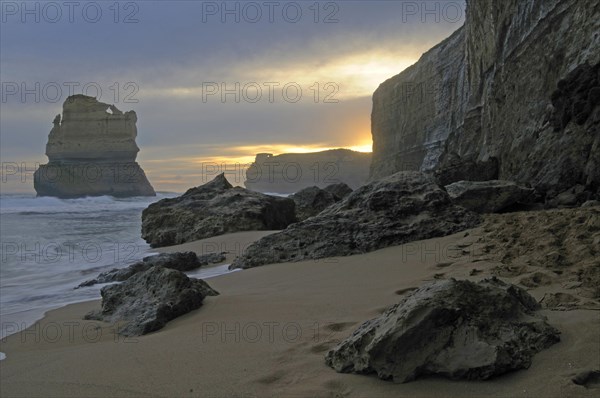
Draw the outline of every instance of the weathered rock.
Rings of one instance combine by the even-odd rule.
[[[63,105],[63,115],[57,115],[53,122],[54,126],[49,134],[46,152],[50,162],[38,168],[34,175],[34,188],[39,196],[54,196],[62,198],[89,196],[111,195],[117,197],[140,196],[155,196],[155,192],[140,166],[135,161],[139,149],[135,142],[137,131],[136,127],[137,117],[134,111],[122,112],[112,105],[99,102],[95,98],[82,95],[75,95],[67,98]]]
[[[282,229],[296,221],[294,201],[291,199],[266,195],[239,187],[232,187],[223,174],[221,174],[205,185],[190,189],[180,197],[164,199],[152,204],[142,212],[142,237],[153,247],[167,246],[239,231],[274,230]]]
[[[345,183],[351,187],[356,188],[364,184],[368,179],[371,160],[371,153],[358,152],[346,149],[335,149],[320,152],[308,153],[294,153],[275,155],[268,153],[257,154],[255,161],[247,170],[245,185],[248,189],[261,192],[272,193],[290,194],[311,186],[323,188],[330,184]]]
[[[348,185],[344,183],[338,183],[336,184],[332,184],[325,187],[324,190],[331,193],[335,196],[340,200],[344,198],[354,191]]]
[[[209,253],[198,256],[193,252],[177,252],[173,253],[163,253],[156,255],[145,257],[140,261],[120,269],[116,268],[99,274],[97,278],[83,282],[77,287],[86,287],[101,283],[123,282],[135,274],[146,271],[153,266],[159,265],[166,268],[173,269],[184,272],[191,271],[204,265],[213,264],[225,261],[225,256],[221,253]]]
[[[533,195],[533,189],[522,187],[513,182],[507,181],[492,180],[490,181],[460,181],[449,185],[445,187],[453,202],[458,205],[470,210],[481,213],[491,213],[498,212],[527,199]]]
[[[490,0],[468,0],[465,26],[423,56],[416,64],[383,83],[374,94],[372,115],[373,157],[371,178],[376,179],[404,170],[434,170],[443,186],[462,180],[502,179],[533,187],[543,200],[579,184],[592,194],[600,189],[600,42],[596,33],[600,30],[600,3],[591,5],[577,0],[530,0],[525,7],[518,1]]]
[[[406,295],[401,302],[393,306],[378,318],[365,322],[348,338],[327,353],[326,362],[338,372],[375,373],[382,379],[397,382],[407,382],[426,375],[440,375],[455,379],[487,379],[510,371],[529,367],[534,354],[560,341],[559,332],[547,323],[545,318],[535,313],[540,307],[533,297],[520,288],[493,278],[478,282],[447,280],[430,283]]]
[[[594,200],[590,200],[585,202],[581,205],[582,208],[595,207],[600,206],[600,201]]]
[[[547,201],[547,205],[551,207],[573,207],[578,206],[584,203],[590,199],[590,192],[586,191],[585,187],[581,185],[576,185],[571,188],[559,194]]]
[[[296,216],[299,222],[301,221],[318,214],[329,206],[339,201],[337,197],[331,193],[315,186],[311,187],[305,188],[289,197],[295,202]]]
[[[343,256],[367,252],[412,241],[447,235],[476,226],[479,222],[479,216],[453,204],[445,190],[434,182],[433,178],[418,172],[402,172],[368,184],[358,189],[341,201],[330,206],[316,216],[292,225],[280,232],[266,236],[248,247],[242,256],[235,259],[230,268],[248,268],[265,264],[338,256]]]
[[[112,323],[126,322],[123,328],[119,328],[119,334],[130,336],[143,335],[161,329],[169,321],[200,307],[205,297],[219,294],[201,279],[188,278],[183,272],[158,266],[154,266],[143,272],[135,274],[122,283],[106,286],[101,289],[102,301],[102,310],[88,313],[85,318],[104,321]]]

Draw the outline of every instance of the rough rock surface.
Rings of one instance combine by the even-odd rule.
[[[142,212],[142,237],[153,247],[157,247],[180,244],[186,242],[239,231],[274,230],[283,229],[296,220],[294,203],[292,199],[266,195],[239,187],[232,187],[223,174],[221,174],[207,184],[190,189],[180,197],[164,199],[152,204]]]
[[[542,199],[552,198],[576,185],[581,185],[593,195],[598,195],[600,181],[600,4],[571,0],[530,0],[525,3],[515,0],[468,0],[465,26],[423,56],[416,64],[382,84],[374,94],[372,115],[373,157],[371,178],[376,179],[403,170],[435,170],[443,186],[461,180],[508,180],[534,187]]]
[[[356,254],[413,241],[451,234],[477,225],[480,219],[477,215],[453,204],[445,190],[434,182],[433,178],[418,172],[402,172],[368,184],[358,189],[339,202],[330,206],[316,216],[292,225],[280,232],[266,236],[248,247],[244,254],[234,260],[230,268],[247,268],[267,264]]]
[[[331,193],[315,186],[306,188],[305,188],[289,197],[295,202],[296,214],[298,221],[301,221],[318,214],[329,206],[339,201],[338,197]]]
[[[174,253],[162,253],[157,255],[145,257],[140,261],[130,265],[125,268],[117,268],[101,273],[94,279],[83,282],[77,287],[86,287],[101,283],[121,282],[126,280],[136,273],[143,272],[156,265],[184,272],[193,270],[205,265],[219,263],[225,261],[226,257],[221,253],[210,253],[199,256],[192,252],[176,252]]]
[[[350,336],[327,354],[325,362],[339,372],[375,373],[382,379],[398,382],[408,382],[425,375],[440,375],[455,379],[487,379],[510,371],[529,367],[534,354],[560,341],[559,332],[547,323],[545,318],[535,313],[540,307],[536,300],[523,290],[492,277],[477,283],[452,279],[430,283],[406,295],[401,302],[393,306],[378,318],[365,322]]]
[[[122,283],[101,288],[102,302],[102,310],[87,313],[86,319],[100,320],[112,323],[126,322],[123,328],[119,328],[119,334],[127,336],[134,336],[146,334],[161,329],[169,321],[200,307],[205,297],[219,294],[201,279],[189,278],[180,271],[159,266],[154,266],[145,271],[134,275]]]
[[[54,196],[64,198],[107,195],[118,197],[139,196],[155,196],[155,192],[140,166],[135,161],[139,149],[135,141],[137,134],[136,124],[137,118],[135,111],[122,112],[112,105],[99,102],[95,98],[82,95],[75,95],[67,98],[63,105],[63,115],[57,115],[53,122],[54,126],[49,134],[46,151],[50,163],[40,166],[34,175],[34,188],[39,196]]]
[[[449,185],[445,187],[453,202],[458,205],[470,210],[481,213],[489,213],[498,212],[516,204],[526,200],[531,197],[533,193],[533,189],[522,187],[513,182],[507,181],[492,180],[490,181],[460,181]]]
[[[331,193],[335,196],[340,200],[344,198],[354,191],[348,185],[344,183],[338,183],[336,184],[332,184],[325,187],[324,190]]]
[[[323,188],[330,184],[345,183],[354,189],[366,183],[369,176],[369,171],[371,160],[371,153],[358,152],[346,149],[337,149],[320,152],[280,154],[275,156],[269,153],[261,153],[256,155],[255,162],[247,169],[245,185],[248,189],[260,192],[290,194],[311,186]]]

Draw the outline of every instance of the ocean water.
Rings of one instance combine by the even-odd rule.
[[[141,212],[151,203],[166,197],[177,196],[172,193],[161,193],[156,197],[119,199],[106,196],[76,199],[38,198],[33,195],[0,195],[0,202],[0,309],[1,337],[23,330],[42,317],[46,311],[72,303],[100,298],[100,285],[75,289],[83,281],[94,278],[100,272],[114,268],[122,268],[150,254],[152,250],[141,237]],[[226,264],[214,267],[202,268],[189,276],[206,278],[228,272]]]

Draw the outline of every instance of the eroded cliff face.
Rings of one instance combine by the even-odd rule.
[[[354,189],[358,188],[367,182],[371,160],[371,153],[358,152],[346,149],[335,149],[326,151],[310,153],[297,153],[283,154],[274,156],[267,153],[257,154],[255,161],[247,170],[245,184],[246,188],[259,192],[288,194],[297,192],[305,188],[313,186],[323,188],[332,184],[344,183]]]
[[[584,186],[591,193],[598,192],[600,178],[600,3],[575,0],[475,0],[467,2],[467,19],[464,27],[422,57],[419,62],[397,76],[383,83],[374,94],[372,123],[374,150],[371,178],[376,179],[407,168],[435,171],[443,185],[461,180],[505,179],[532,185],[542,197],[551,197],[576,185]],[[402,103],[398,88],[423,83],[434,88],[424,93],[422,100]]]
[[[467,97],[465,78],[464,30],[462,27],[450,37],[423,55],[420,61],[403,72],[380,85],[373,97],[372,121],[373,155],[371,174],[375,179],[402,171],[428,170],[436,166],[449,133],[461,126]]]
[[[75,95],[68,98],[63,105],[63,114],[55,117],[46,148],[49,163],[39,167],[34,176],[34,188],[39,196],[53,196],[67,198],[90,196],[110,195],[119,197],[134,196],[154,196],[155,192],[141,168],[135,161],[139,149],[135,141],[137,134],[136,124],[137,117],[134,111],[122,112],[113,105],[102,103],[91,97],[80,95]]]

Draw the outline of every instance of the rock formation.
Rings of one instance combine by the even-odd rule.
[[[225,178],[224,174],[220,174],[207,184],[190,189],[180,197],[164,199],[152,204],[142,212],[142,237],[153,247],[167,246],[239,231],[274,230],[283,229],[292,223],[296,221],[294,201],[288,198],[277,197],[255,192],[239,187],[233,187]]]
[[[443,185],[462,180],[480,181],[498,179],[513,181],[534,187],[541,199],[550,199],[576,185],[582,185],[591,195],[598,195],[600,182],[600,4],[571,0],[530,0],[525,3],[515,0],[468,0],[466,25],[427,53],[414,65],[380,85],[373,97],[372,127],[373,147],[372,180],[403,170],[435,171]]]
[[[342,182],[354,189],[366,183],[369,176],[369,169],[371,161],[371,153],[365,153],[342,149],[337,149],[312,153],[293,153],[274,156],[267,153],[257,154],[255,161],[247,170],[245,186],[255,191],[270,193],[290,194],[311,186],[323,188],[329,185]]]
[[[143,272],[135,274],[124,282],[101,288],[102,302],[102,310],[88,313],[86,319],[100,320],[112,323],[126,322],[125,326],[119,329],[119,334],[126,336],[132,336],[143,335],[161,329],[169,321],[200,307],[205,297],[219,295],[207,283],[200,279],[188,278],[183,272],[157,265]]]
[[[314,186],[312,187],[307,187],[292,195],[290,197],[295,203],[296,217],[299,222],[318,214],[326,208],[340,200],[337,196],[323,189]]]
[[[115,268],[100,274],[94,279],[83,282],[76,288],[91,286],[102,283],[121,282],[126,280],[138,273],[143,272],[154,266],[158,265],[166,268],[173,269],[184,272],[190,271],[209,264],[216,264],[225,261],[226,257],[223,253],[209,253],[199,256],[192,252],[176,252],[174,253],[163,253],[156,255],[145,257],[140,261],[130,265],[128,267],[119,269]]]
[[[325,187],[324,190],[331,193],[335,196],[340,200],[344,198],[354,191],[348,185],[344,183],[336,183],[338,184],[333,184]]]
[[[63,105],[63,115],[57,115],[53,122],[54,126],[49,134],[46,151],[50,163],[40,166],[34,175],[34,188],[39,196],[53,196],[63,198],[108,195],[117,197],[140,196],[155,196],[155,192],[140,166],[135,161],[139,149],[135,141],[137,134],[136,124],[137,118],[135,111],[122,112],[112,105],[99,102],[95,98],[82,95],[75,95],[68,98]]]
[[[441,186],[437,185],[432,177],[418,172],[401,172],[368,184],[356,190],[341,201],[330,206],[317,215],[301,222],[293,224],[284,230],[264,237],[247,248],[243,255],[235,259],[230,268],[248,268],[266,264],[357,254],[414,241],[447,235],[476,226],[479,222],[479,217],[461,207],[453,205],[447,193]]]
[[[490,181],[460,181],[449,185],[445,187],[451,198],[454,203],[467,209],[481,213],[490,213],[502,211],[523,201],[532,201],[533,190],[528,188],[522,187],[510,181],[504,181],[492,180]]]
[[[408,382],[425,375],[440,375],[455,379],[487,379],[510,371],[529,367],[533,356],[538,352],[560,341],[559,332],[547,323],[545,318],[535,313],[540,307],[534,298],[520,288],[493,278],[474,283],[469,281],[447,280],[430,283],[406,295],[401,302],[393,306],[378,318],[365,322],[349,337],[328,353],[326,357],[327,364],[339,372],[350,372],[368,374],[375,373],[382,379],[397,382]]]

